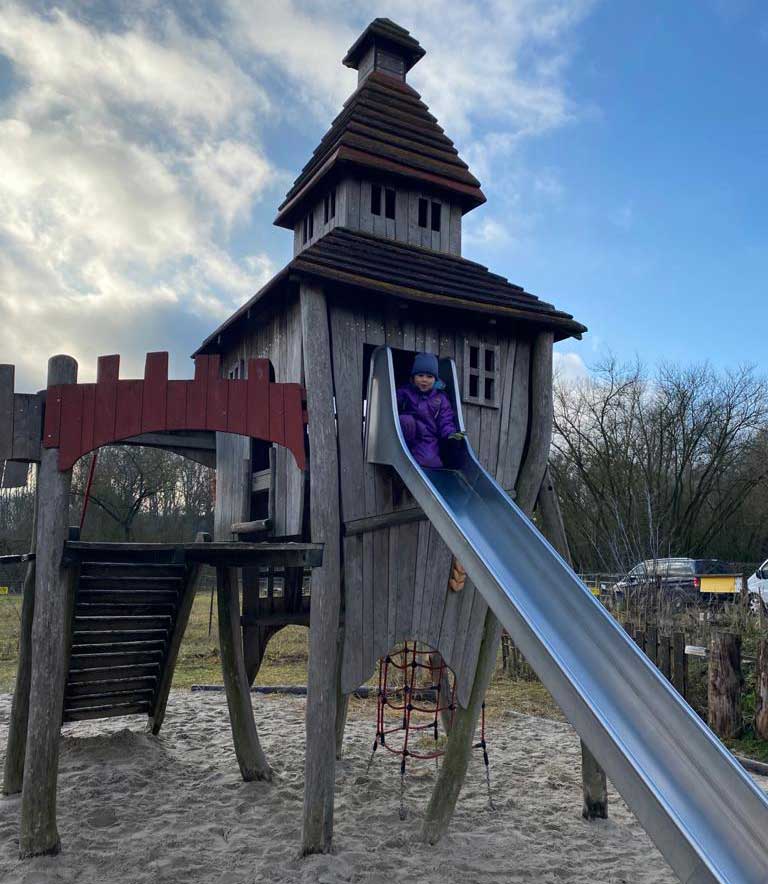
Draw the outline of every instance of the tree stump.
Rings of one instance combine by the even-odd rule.
[[[741,670],[741,636],[732,633],[714,632],[711,640],[709,661],[708,696],[708,723],[712,730],[722,738],[737,738],[741,733],[742,727],[741,697],[743,680]]]

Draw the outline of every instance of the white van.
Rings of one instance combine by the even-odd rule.
[[[750,609],[755,613],[759,613],[761,599],[764,609],[768,610],[768,560],[766,560],[756,571],[753,575],[748,578],[748,591],[750,595]]]

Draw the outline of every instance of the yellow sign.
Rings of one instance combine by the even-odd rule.
[[[9,593],[9,587],[5,586],[0,586],[0,595],[8,595]]]
[[[733,594],[741,591],[742,577],[730,575],[701,575],[700,593],[726,593]]]

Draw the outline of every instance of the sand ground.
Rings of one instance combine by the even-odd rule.
[[[400,820],[398,759],[378,753],[366,774],[374,727],[374,706],[353,714],[347,730],[344,760],[338,765],[334,855],[298,858],[303,793],[304,699],[263,695],[253,698],[262,739],[276,774],[273,784],[242,783],[233,753],[224,694],[196,694],[174,691],[160,738],[143,733],[143,719],[133,718],[68,724],[63,730],[59,791],[59,827],[64,849],[60,855],[21,862],[17,859],[19,798],[0,800],[0,880],[7,884],[147,884],[213,882],[220,884],[364,882],[368,884],[399,882],[493,884],[497,882],[673,884],[675,876],[616,793],[611,791],[610,820],[587,824],[580,817],[579,739],[567,724],[511,713],[488,728],[495,812],[489,809],[481,754],[476,754],[448,838],[435,849],[418,841],[421,818],[435,777],[435,761],[414,763],[406,783],[407,820]],[[0,695],[0,745],[4,753],[10,696]]]

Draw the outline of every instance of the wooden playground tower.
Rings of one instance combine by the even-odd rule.
[[[468,436],[482,464],[529,514],[536,505],[552,542],[567,555],[546,466],[552,433],[552,343],[586,331],[574,318],[461,255],[462,216],[486,201],[478,181],[406,78],[425,51],[409,33],[387,19],[376,19],[365,29],[342,62],[358,71],[358,84],[286,196],[274,223],[294,232],[294,256],[287,266],[204,341],[195,355],[195,381],[168,381],[165,354],[149,354],[144,381],[119,380],[116,357],[102,358],[96,385],[76,385],[76,364],[66,356],[50,360],[47,392],[32,397],[14,393],[10,366],[0,376],[0,461],[38,463],[36,555],[25,589],[22,649],[6,768],[5,792],[23,790],[21,852],[26,855],[56,850],[55,797],[58,734],[62,720],[120,714],[147,714],[154,734],[160,725],[200,563],[216,566],[222,659],[235,747],[244,778],[269,778],[248,695],[271,635],[290,623],[310,626],[303,853],[327,851],[332,844],[334,775],[349,694],[370,677],[378,659],[403,640],[417,641],[438,653],[455,674],[458,705],[446,755],[426,817],[425,838],[436,841],[448,823],[464,778],[479,711],[495,662],[501,627],[469,579],[459,592],[448,585],[454,556],[389,468],[365,463],[363,439],[370,354],[380,345],[391,347],[399,382],[406,382],[414,353],[429,352],[455,360]],[[216,465],[215,539],[170,546],[85,543],[68,536],[66,523],[71,467],[81,454],[115,442],[159,445]],[[585,816],[606,815],[605,777],[584,749]],[[312,568],[308,594],[304,585],[305,568]]]

